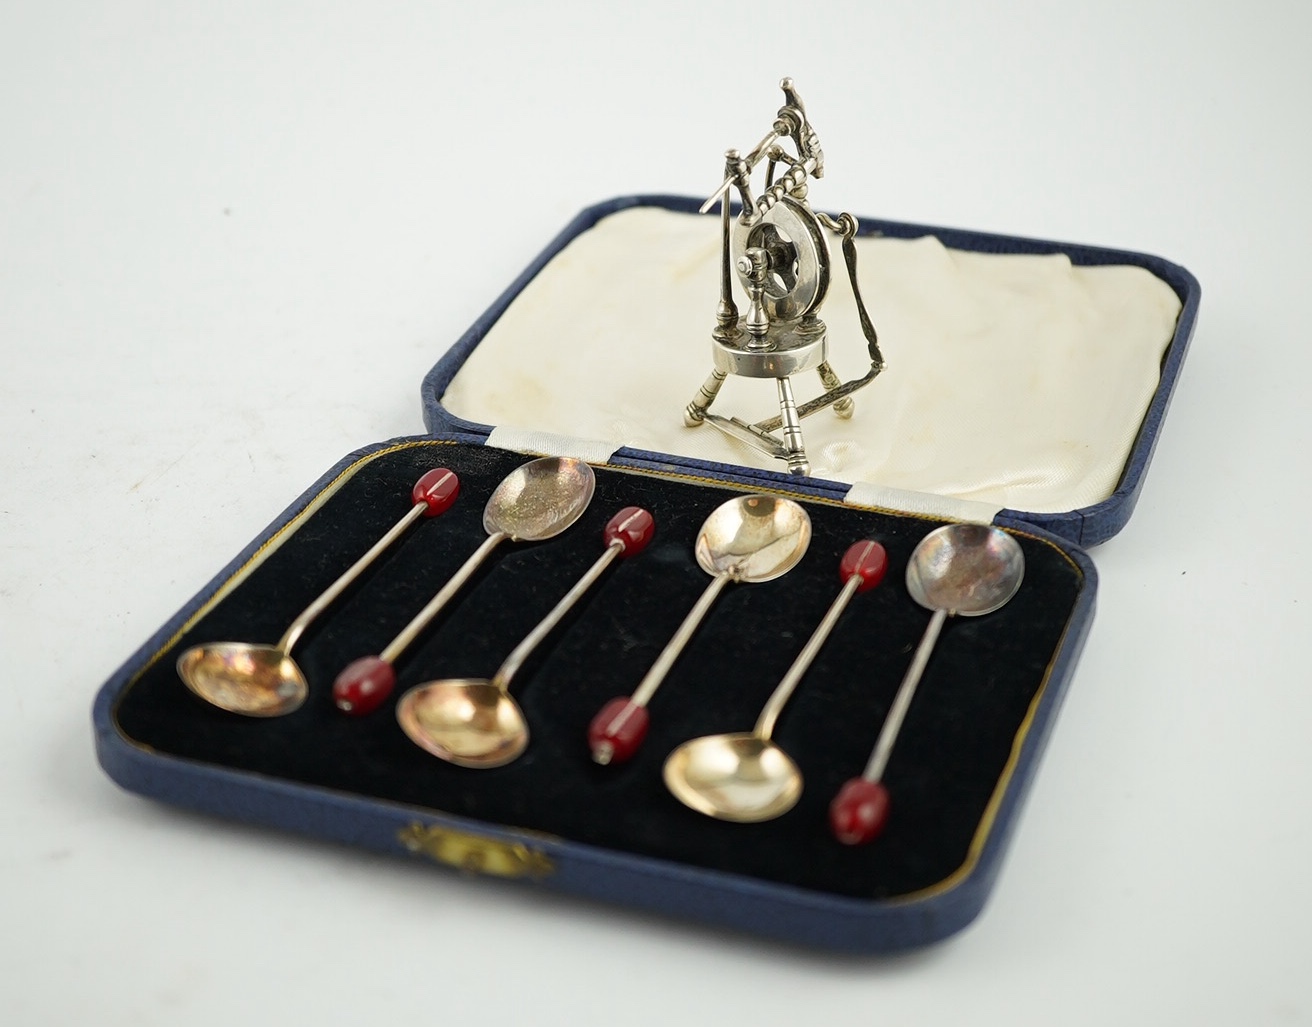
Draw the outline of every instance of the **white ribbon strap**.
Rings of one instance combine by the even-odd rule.
[[[509,426],[499,426],[492,429],[486,444],[498,448],[521,453],[578,458],[590,463],[607,463],[618,447],[613,443]]]
[[[990,523],[1003,507],[995,504],[921,492],[891,488],[867,482],[855,483],[844,498],[845,505],[878,507],[903,512],[930,515],[953,520]]]

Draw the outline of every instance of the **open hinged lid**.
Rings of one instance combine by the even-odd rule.
[[[858,242],[860,286],[879,334],[888,368],[856,398],[856,415],[845,422],[822,410],[804,422],[813,468],[807,490],[853,503],[987,521],[1001,515],[1033,524],[1087,546],[1102,541],[1123,527],[1133,508],[1191,335],[1199,299],[1198,283],[1185,269],[1158,258],[1115,250],[863,219]],[[794,487],[778,462],[708,428],[685,428],[680,414],[706,375],[716,302],[719,218],[695,215],[696,201],[669,197],[627,197],[594,206],[580,214],[438,363],[424,382],[425,413],[431,431],[476,433],[505,448],[584,455],[591,459]],[[859,371],[864,346],[848,283],[836,282],[825,305],[830,358],[841,377]],[[729,377],[718,402],[750,420],[769,412],[774,398],[757,383]]]

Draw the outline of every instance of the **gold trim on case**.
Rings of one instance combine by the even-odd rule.
[[[466,872],[506,878],[529,878],[539,880],[554,873],[555,865],[545,852],[521,842],[508,842],[416,821],[397,832],[397,841],[415,855],[425,855],[435,861]]]

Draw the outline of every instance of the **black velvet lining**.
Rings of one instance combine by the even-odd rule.
[[[935,886],[961,867],[1066,629],[1083,577],[1075,564],[1048,542],[1018,536],[1026,557],[1026,581],[1011,604],[989,617],[949,619],[921,684],[886,775],[894,810],[883,838],[861,849],[841,846],[827,833],[826,806],[843,781],[861,772],[895,690],[931,615],[907,595],[903,576],[910,550],[938,521],[804,502],[815,530],[810,550],[797,569],[772,583],[729,586],[651,704],[651,731],[640,754],[626,765],[602,768],[590,762],[585,727],[604,701],[630,693],[710,580],[694,561],[691,544],[704,517],[735,490],[599,468],[595,499],[580,522],[556,540],[532,545],[504,543],[452,606],[400,662],[396,693],[366,719],[343,716],[331,704],[330,681],[350,659],[379,652],[483,539],[482,507],[497,482],[526,457],[480,446],[422,444],[384,454],[364,464],[243,581],[127,688],[114,713],[128,739],[160,752],[311,785],[540,831],[590,844],[847,896],[889,898]],[[666,792],[661,765],[676,744],[701,734],[751,730],[758,711],[840,589],[838,561],[850,543],[868,536],[886,546],[891,566],[882,586],[854,598],[779,722],[774,739],[801,765],[806,784],[799,806],[775,821],[750,826],[720,822],[689,811]],[[602,551],[601,527],[620,507],[645,505],[657,519],[656,537],[646,552],[616,564],[525,667],[512,688],[532,727],[526,755],[503,769],[473,770],[447,765],[411,744],[394,721],[395,699],[416,682],[446,677],[486,677]],[[176,676],[175,659],[188,646],[213,639],[275,642],[290,621],[407,510],[413,480],[432,466],[448,466],[461,476],[461,497],[447,513],[416,527],[313,627],[294,652],[313,689],[307,704],[286,718],[250,719],[215,709],[191,694]]]

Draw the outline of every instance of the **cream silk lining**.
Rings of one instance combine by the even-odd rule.
[[[1182,306],[1173,290],[1149,272],[1133,266],[1076,267],[1064,256],[994,255],[947,249],[934,236],[912,240],[858,239],[860,283],[888,368],[856,397],[856,414],[846,422],[823,410],[802,422],[813,476],[1033,512],[1060,512],[1093,505],[1113,492],[1159,378],[1159,366]],[[623,446],[775,470],[785,466],[707,426],[684,428],[681,413],[711,369],[709,334],[718,297],[719,219],[638,207],[611,215],[574,240],[534,278],[480,342],[441,400],[454,415],[521,435],[545,432],[589,441],[589,451],[610,452]],[[863,375],[869,364],[841,254],[834,244],[833,277],[821,314],[829,327],[829,359],[843,380]],[[754,422],[778,414],[774,382],[729,377],[711,410]],[[792,380],[799,403],[822,391],[817,376],[810,372]]]

